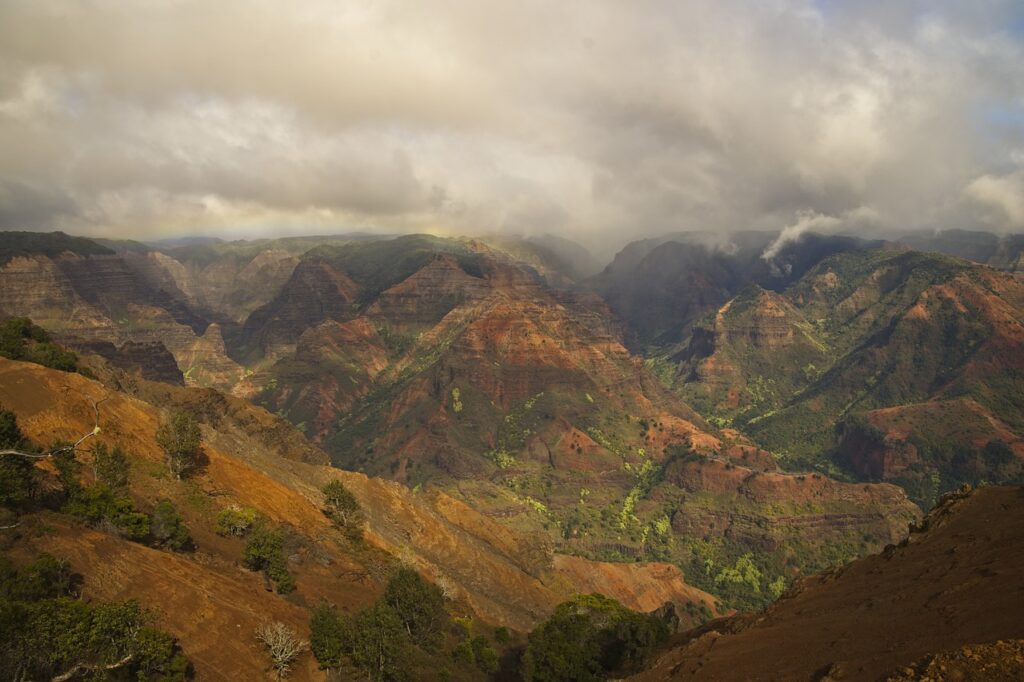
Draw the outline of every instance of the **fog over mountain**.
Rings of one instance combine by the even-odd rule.
[[[606,2],[417,2],[398,0],[290,3],[275,1],[60,2],[5,0],[0,12],[0,228],[155,238],[201,233],[231,236],[344,231],[546,232],[587,239],[587,246],[677,230],[774,229],[877,233],[955,227],[1007,232],[1024,230],[1024,8],[1019,1],[733,0]]]

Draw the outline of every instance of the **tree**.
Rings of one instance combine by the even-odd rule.
[[[338,668],[341,664],[344,652],[345,636],[345,627],[344,620],[335,608],[325,603],[320,603],[312,612],[310,624],[311,634],[310,643],[313,654],[322,669]]]
[[[79,480],[81,469],[81,465],[75,456],[74,450],[68,447],[68,443],[57,441],[51,449],[53,463],[57,472],[57,476],[67,498],[71,499],[81,494],[83,487]]]
[[[391,607],[398,616],[411,640],[416,644],[428,646],[435,645],[448,618],[444,608],[444,598],[440,589],[424,580],[415,570],[403,566],[392,577],[387,584],[383,597],[386,604]]]
[[[280,532],[260,526],[255,529],[245,546],[244,553],[244,560],[249,569],[263,571],[270,578],[275,581],[278,592],[284,594],[292,591],[295,587],[294,579],[287,570],[283,547],[283,537]]]
[[[530,634],[527,649],[524,654],[521,673],[527,682],[595,681],[605,679],[613,674],[617,676],[637,671],[655,647],[666,639],[669,633],[667,624],[654,615],[637,613],[624,607],[616,601],[598,594],[577,597],[558,606],[553,615]]]
[[[376,682],[390,682],[408,679],[407,671],[409,651],[407,638],[402,620],[389,605],[380,600],[372,607],[363,610],[344,622],[345,633],[344,642],[345,652],[355,666],[365,671],[370,679]]]
[[[130,467],[129,461],[120,447],[116,445],[111,450],[103,443],[95,443],[91,449],[93,460],[92,468],[95,479],[115,490],[127,487]]]
[[[201,438],[200,429],[195,418],[191,413],[184,411],[178,411],[165,423],[158,429],[156,436],[158,443],[164,451],[166,460],[170,473],[180,480],[198,463]]]
[[[307,648],[308,644],[299,638],[295,630],[281,622],[274,622],[261,625],[257,630],[256,634],[259,641],[263,643],[271,657],[273,667],[276,671],[278,680],[282,679],[290,672],[295,661],[302,652]]]
[[[151,534],[154,540],[158,544],[166,546],[174,550],[181,550],[191,543],[191,538],[182,518],[170,500],[160,499],[155,506],[151,522]]]
[[[32,497],[35,489],[35,469],[32,459],[12,454],[0,455],[0,505],[13,506],[23,504]],[[0,449],[29,450],[31,445],[19,428],[15,413],[0,408]]]
[[[354,496],[344,485],[341,481],[334,479],[324,486],[322,490],[328,508],[327,513],[336,523],[345,528],[353,527],[362,519],[362,509]]]
[[[80,488],[76,494],[70,495],[63,508],[64,513],[83,519],[91,524],[119,534],[132,540],[143,541],[150,535],[150,516],[136,510],[130,498],[116,495],[110,488],[103,484],[96,484],[91,486]]]

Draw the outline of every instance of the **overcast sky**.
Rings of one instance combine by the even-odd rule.
[[[303,0],[134,0],[0,0],[0,227],[111,236],[151,237],[197,233],[252,235],[267,231],[302,233],[352,230],[486,232],[553,232],[573,237],[631,236],[689,229],[832,229],[863,230],[962,227],[1024,232],[1024,3],[1019,0],[514,0]]]

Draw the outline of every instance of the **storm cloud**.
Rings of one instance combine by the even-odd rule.
[[[5,0],[0,3],[0,216],[3,228],[58,229],[92,235],[141,237],[204,232],[235,234],[361,230],[481,233],[505,230],[621,238],[677,230],[836,228],[903,231],[947,227],[1024,231],[1024,10],[1019,1],[763,0],[496,2],[369,0],[356,1],[176,0],[142,2]]]

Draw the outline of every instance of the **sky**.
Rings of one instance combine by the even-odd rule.
[[[0,229],[55,230],[94,236],[148,238],[201,234],[236,236],[338,232],[553,233],[593,244],[681,230],[816,230],[877,233],[958,227],[1024,233],[1024,3],[1019,0],[521,0],[280,0],[0,0]]]

